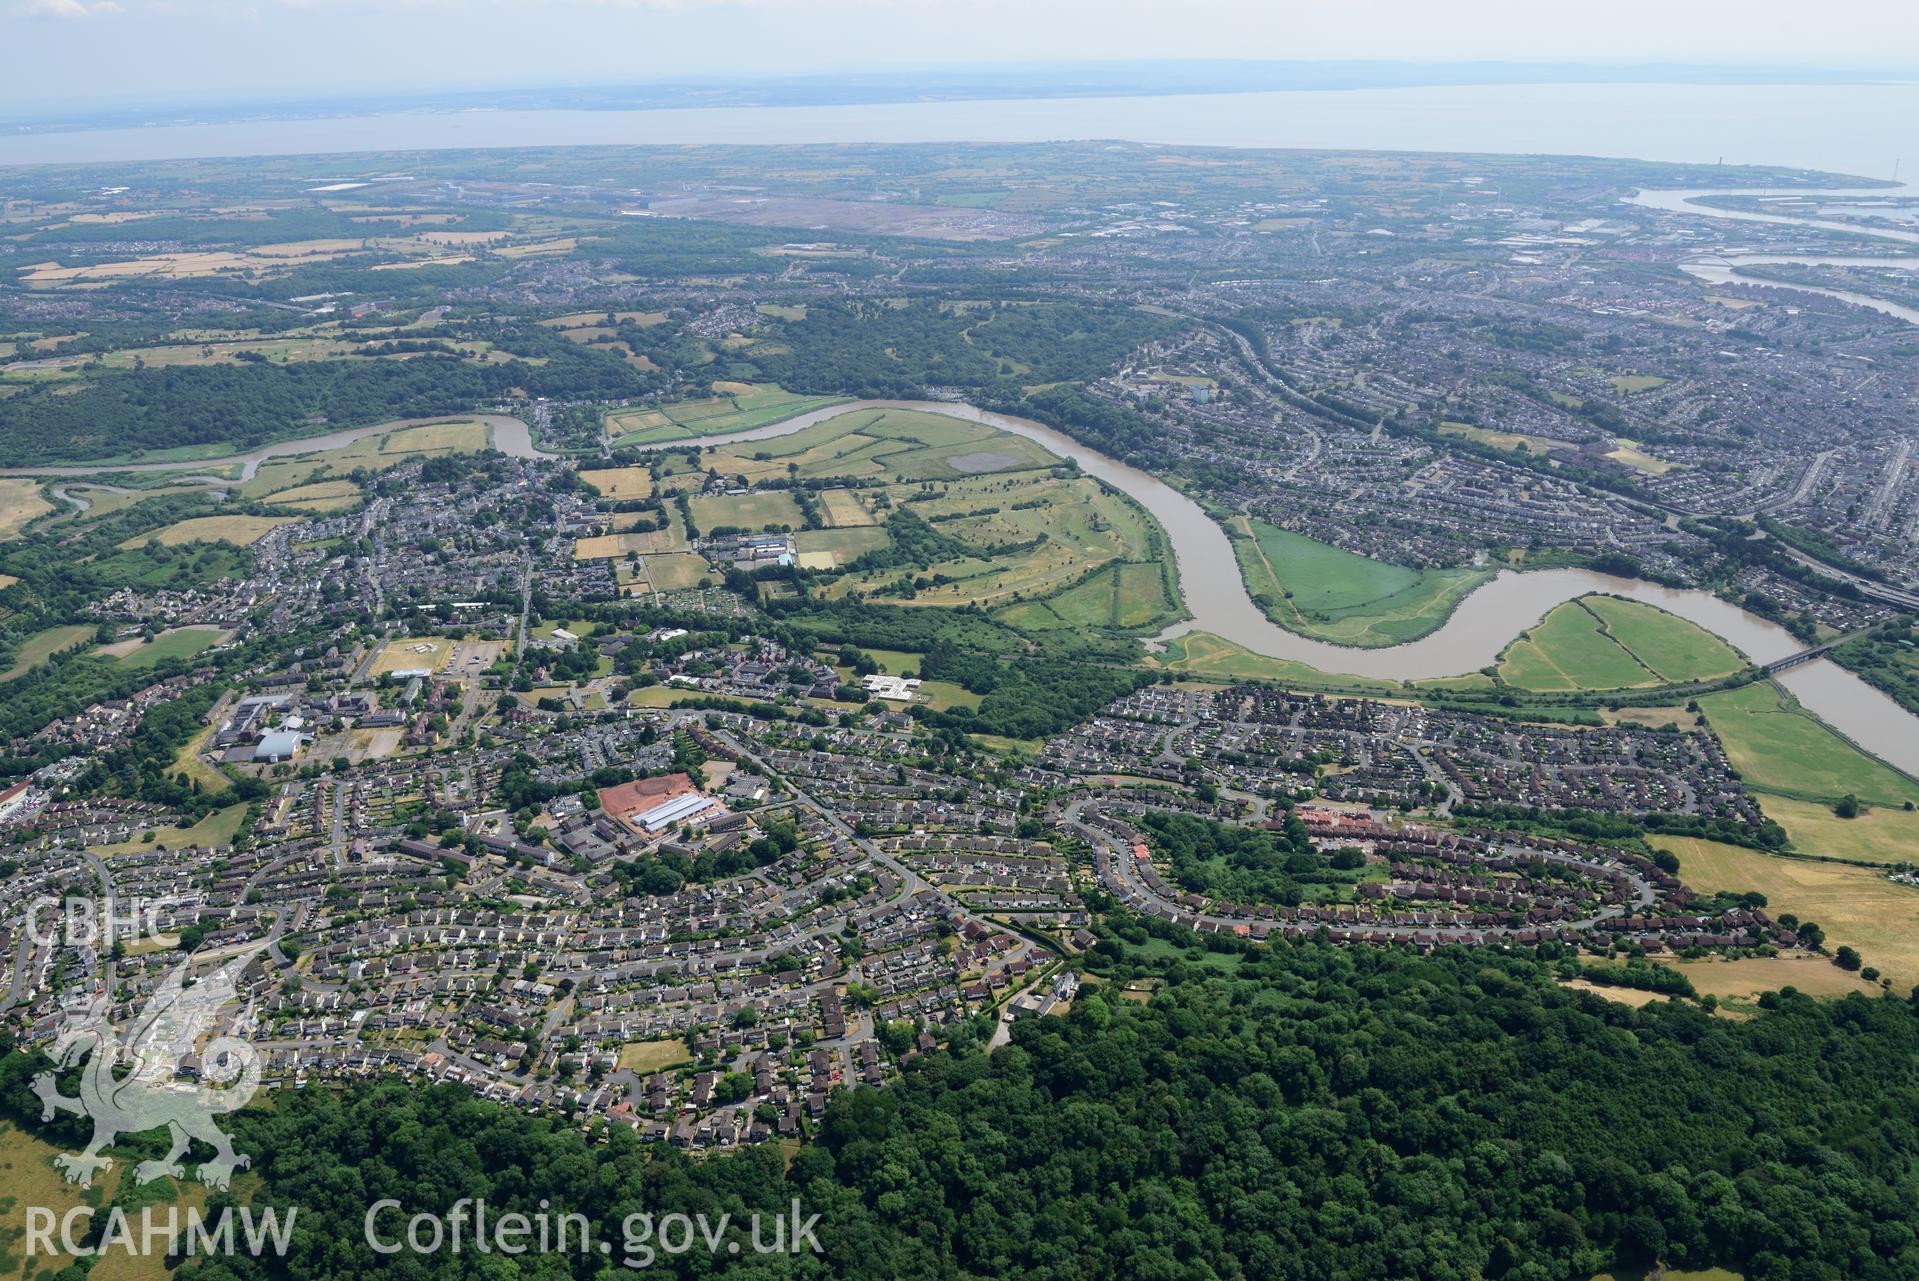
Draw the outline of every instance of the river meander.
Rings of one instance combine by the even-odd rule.
[[[848,413],[887,407],[928,411],[986,423],[1037,442],[1135,499],[1159,521],[1171,544],[1189,619],[1167,630],[1162,639],[1197,631],[1215,634],[1260,655],[1303,663],[1325,673],[1400,681],[1462,675],[1491,664],[1508,643],[1560,604],[1594,592],[1611,593],[1661,607],[1725,639],[1757,664],[1775,661],[1805,648],[1783,628],[1703,591],[1674,589],[1574,568],[1500,573],[1465,597],[1442,627],[1414,642],[1386,648],[1364,649],[1334,645],[1292,632],[1271,621],[1249,596],[1227,534],[1196,502],[1148,472],[1114,460],[1040,423],[951,403],[863,401],[829,407],[763,428],[700,439],[705,446],[773,439]],[[1919,774],[1919,721],[1887,696],[1824,659],[1785,672],[1779,680],[1808,707],[1857,744],[1909,772]]]
[[[860,401],[835,405],[755,430],[700,438],[697,444],[711,446],[776,438],[845,414],[876,408],[917,409],[985,423],[1037,442],[1138,501],[1168,534],[1189,619],[1165,631],[1161,640],[1199,631],[1214,634],[1259,655],[1302,663],[1327,674],[1402,681],[1463,675],[1492,664],[1505,646],[1559,605],[1591,592],[1608,593],[1658,606],[1723,638],[1756,663],[1774,662],[1804,647],[1783,628],[1703,591],[1674,589],[1579,569],[1502,572],[1463,598],[1443,626],[1414,642],[1367,650],[1335,645],[1291,632],[1271,621],[1248,594],[1225,531],[1194,501],[1148,472],[1114,460],[1038,422],[946,402]],[[1799,666],[1777,678],[1800,702],[1858,745],[1911,774],[1919,775],[1919,719],[1852,674],[1823,659]],[[239,464],[245,480],[267,459],[342,447],[364,437],[443,417],[387,423],[280,443],[226,458],[102,467],[22,469],[0,474],[94,476],[118,472],[197,471]],[[1836,229],[1822,221],[1717,209],[1690,203],[1695,197],[1732,192],[1639,192],[1634,202],[1650,207],[1743,221],[1798,222],[1819,230]],[[494,447],[516,458],[541,457],[524,422],[504,415],[465,415],[487,423]],[[1810,256],[1774,257],[1770,261],[1858,261]],[[1883,238],[1919,241],[1919,234],[1883,231]]]

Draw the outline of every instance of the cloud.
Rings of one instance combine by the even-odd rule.
[[[96,16],[108,16],[126,13],[123,6],[113,0],[98,0],[90,4],[77,0],[22,0],[10,11],[17,16],[71,19],[84,19]]]

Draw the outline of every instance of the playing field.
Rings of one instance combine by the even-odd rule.
[[[740,494],[704,495],[689,499],[692,518],[703,535],[720,528],[729,527],[758,532],[767,526],[801,528],[805,519],[791,493],[782,489]]]
[[[407,637],[389,641],[382,649],[368,673],[374,677],[391,672],[418,669],[440,670],[450,657],[454,642],[446,637]]]
[[[1850,793],[1872,804],[1900,805],[1909,799],[1919,803],[1919,785],[1851,746],[1800,705],[1793,696],[1769,680],[1703,698],[1698,703],[1731,762],[1750,785],[1804,799],[1835,801]]]
[[[689,553],[644,555],[636,572],[629,573],[623,563],[620,567],[620,581],[636,591],[669,592],[697,587],[707,580],[718,581],[719,575],[701,556]]]
[[[794,537],[801,565],[808,568],[830,568],[847,564],[864,552],[889,546],[891,539],[883,529],[871,526],[799,531]]]
[[[53,510],[53,506],[42,497],[40,491],[41,481],[29,478],[0,478],[0,540],[12,539],[30,521]]]
[[[664,444],[768,426],[810,411],[845,402],[846,397],[794,395],[771,384],[722,383],[713,384],[714,396],[651,408],[613,411],[606,416],[606,429],[618,445]]]
[[[821,492],[818,496],[826,525],[836,528],[866,526],[876,523],[874,515],[861,500],[858,491],[847,489],[832,489]]]
[[[1606,457],[1641,472],[1652,475],[1663,475],[1677,469],[1679,464],[1653,456],[1634,446],[1621,442],[1617,447],[1607,453]]]
[[[743,476],[750,482],[791,473],[802,479],[854,477],[899,481],[950,480],[972,475],[1053,466],[1059,459],[1034,442],[992,427],[940,414],[896,409],[854,410],[775,439],[742,443],[717,449],[708,461],[725,476]]]
[[[601,559],[628,555],[686,551],[687,544],[675,518],[674,526],[667,529],[591,536],[576,540],[574,555],[575,560]]]
[[[199,542],[227,542],[239,546],[250,546],[277,526],[295,522],[293,517],[262,517],[236,514],[190,518],[160,529],[138,535],[119,544],[120,548],[135,548],[155,540],[167,547]]]
[[[1500,431],[1457,422],[1446,422],[1441,425],[1441,434],[1456,436],[1512,452],[1518,451],[1522,445],[1532,454],[1543,455],[1553,450],[1575,451],[1578,446],[1572,442],[1526,434]]]
[[[1829,948],[1844,944],[1858,949],[1868,966],[1877,967],[1903,989],[1919,980],[1919,888],[1896,884],[1875,868],[1778,857],[1739,847],[1689,838],[1653,836],[1650,841],[1680,858],[1682,881],[1703,893],[1756,891],[1767,896],[1770,914],[1790,913],[1823,926]]]
[[[1306,635],[1352,646],[1377,647],[1406,643],[1442,625],[1460,599],[1491,575],[1486,571],[1468,569],[1422,570],[1372,560],[1261,521],[1234,520],[1227,526],[1249,592],[1276,623]]]
[[[582,481],[591,486],[604,498],[617,501],[646,499],[653,494],[653,480],[650,468],[630,466],[617,468],[582,470],[579,474]]]
[[[1765,814],[1781,824],[1791,837],[1794,848],[1801,852],[1865,863],[1919,863],[1919,813],[1902,807],[1870,806],[1854,819],[1839,819],[1830,804],[1768,794],[1760,800]]]
[[[665,1070],[691,1061],[693,1056],[682,1040],[662,1040],[658,1041],[632,1042],[624,1044],[619,1052],[617,1069],[642,1075]]]

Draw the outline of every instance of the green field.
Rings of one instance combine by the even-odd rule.
[[[1830,804],[1768,794],[1761,800],[1765,814],[1785,828],[1796,851],[1854,862],[1884,864],[1906,863],[1919,864],[1919,811],[1907,811],[1903,807],[1869,806],[1853,819],[1839,818]]]
[[[190,846],[209,847],[231,844],[238,833],[249,807],[245,804],[236,804],[212,812],[191,827],[158,829],[153,842],[135,840],[112,845],[95,847],[96,852],[106,855],[119,854],[152,849],[182,849]]]
[[[790,473],[802,479],[845,477],[888,479],[898,482],[958,479],[965,476],[1054,466],[1060,460],[1036,443],[989,426],[937,413],[891,409],[850,411],[779,438],[737,444],[716,450],[707,462],[725,476],[744,476],[749,482]]]
[[[1646,687],[1660,684],[1658,677],[1606,633],[1600,618],[1577,600],[1556,607],[1543,622],[1514,642],[1503,655],[1498,670],[1504,682],[1518,688],[1540,693]]]
[[[997,618],[1021,630],[1081,629],[1095,627],[1124,631],[1140,631],[1161,623],[1177,610],[1167,591],[1165,570],[1157,563],[1124,562],[1107,566],[1082,583],[1046,600],[1018,604],[998,613]]]
[[[45,662],[55,653],[92,637],[97,629],[84,625],[70,625],[49,628],[26,638],[16,652],[12,667],[0,676],[0,680],[10,680]]]
[[[1649,605],[1597,595],[1559,605],[1545,620],[1506,649],[1499,666],[1500,679],[1514,688],[1539,693],[1630,689],[1714,679],[1740,670],[1746,664],[1737,652],[1693,624]]]
[[[620,584],[635,591],[644,591],[649,586],[654,592],[670,592],[698,586],[703,581],[710,579],[717,581],[720,575],[702,557],[691,553],[667,553],[641,556],[638,572],[630,572],[624,559],[616,566]]]
[[[1909,800],[1919,803],[1919,785],[1854,747],[1800,706],[1790,693],[1768,680],[1700,699],[1698,703],[1732,763],[1749,785],[1793,797],[1832,802],[1850,793],[1871,804],[1900,805]]]
[[[150,641],[116,658],[123,667],[150,666],[167,659],[192,657],[218,641],[222,633],[214,628],[194,627],[167,631],[159,634]]]
[[[1700,627],[1654,606],[1602,595],[1585,597],[1581,602],[1604,622],[1607,632],[1636,659],[1668,683],[1714,680],[1741,670],[1747,662],[1734,648]]]
[[[891,544],[890,536],[881,528],[873,526],[802,530],[794,538],[802,568],[832,568],[846,564],[864,552],[883,548]]]
[[[1150,588],[1150,575],[1136,570],[1100,585],[1089,582],[1097,571],[1119,562],[1157,563],[1165,537],[1143,510],[1089,477],[1029,471],[964,477],[927,490],[917,485],[889,488],[895,507],[905,507],[968,552],[905,570],[897,567],[844,574],[818,588],[825,599],[865,596],[919,606],[1003,608],[1056,599],[1084,586],[1091,588],[1066,605],[1073,618],[1052,625],[1109,626],[1117,615],[1130,627],[1144,627],[1165,610],[1164,587]],[[843,538],[877,531],[837,530],[824,532]],[[1125,584],[1115,612],[1115,581]]]
[[[1460,599],[1491,576],[1489,571],[1469,569],[1423,570],[1372,560],[1261,521],[1238,518],[1227,526],[1249,592],[1275,622],[1301,634],[1356,647],[1386,647],[1417,639],[1442,625]]]
[[[1302,663],[1259,655],[1212,633],[1195,631],[1168,640],[1155,662],[1166,669],[1195,676],[1266,680],[1385,693],[1400,688],[1395,682],[1365,677],[1333,676]]]
[[[845,401],[847,397],[794,395],[772,385],[718,384],[715,396],[644,409],[615,410],[606,416],[606,429],[616,445],[657,445],[758,428]]]

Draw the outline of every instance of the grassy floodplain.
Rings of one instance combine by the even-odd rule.
[[[1701,698],[1698,703],[1732,763],[1748,784],[1758,789],[1807,800],[1831,802],[1851,794],[1870,804],[1901,806],[1909,800],[1919,804],[1919,784],[1857,749],[1797,703],[1790,693],[1769,680]]]
[[[607,414],[605,423],[608,434],[618,446],[663,445],[766,426],[818,409],[845,402],[847,397],[798,395],[785,392],[774,384],[714,383],[714,396],[648,408],[614,410]]]
[[[1499,661],[1499,678],[1512,687],[1535,694],[1634,689],[1712,680],[1738,672],[1746,663],[1738,652],[1692,623],[1643,603],[1596,595],[1558,605],[1543,622],[1509,646]]]
[[[1276,623],[1309,637],[1357,647],[1388,647],[1420,638],[1441,626],[1461,599],[1492,575],[1488,571],[1471,569],[1421,570],[1373,560],[1254,519],[1236,518],[1227,525],[1248,591]]]

